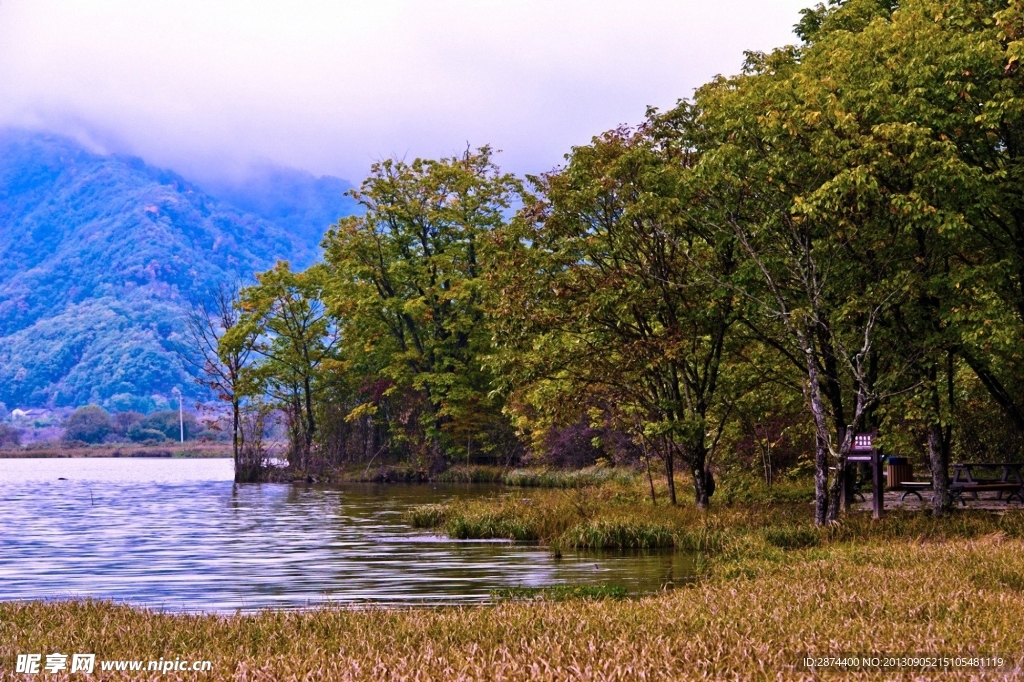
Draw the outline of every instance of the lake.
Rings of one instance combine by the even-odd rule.
[[[671,587],[693,575],[691,559],[676,553],[570,554],[557,560],[547,548],[500,541],[455,540],[411,528],[402,518],[409,506],[464,496],[494,495],[500,487],[479,485],[352,485],[233,484],[231,459],[64,458],[60,459],[0,459],[0,599],[13,600],[93,597],[170,610],[228,612],[269,608],[300,608],[332,603],[381,605],[471,603],[489,600],[492,589],[568,584],[619,585],[636,594]],[[530,490],[506,489],[528,498]]]

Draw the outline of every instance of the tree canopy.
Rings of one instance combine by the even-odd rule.
[[[260,360],[248,366],[251,390],[293,407],[294,449],[312,454],[303,465],[393,456],[431,467],[473,457],[542,456],[558,431],[590,429],[593,451],[637,462],[661,460],[675,503],[674,466],[684,466],[698,506],[708,506],[718,475],[750,468],[757,449],[769,485],[776,467],[804,463],[815,472],[817,523],[837,519],[852,472],[846,461],[856,432],[877,430],[887,451],[916,456],[933,474],[935,514],[946,509],[945,471],[952,456],[1020,458],[1024,434],[1024,199],[1021,178],[1024,120],[1020,60],[1024,50],[1024,8],[1004,1],[850,0],[806,9],[796,30],[803,43],[766,53],[749,53],[741,74],[717,78],[668,111],[650,110],[640,124],[607,131],[569,152],[562,167],[523,182],[500,171],[488,147],[443,160],[381,161],[353,197],[365,212],[339,221],[324,238],[324,261],[299,274],[280,264],[242,295],[243,325]]]

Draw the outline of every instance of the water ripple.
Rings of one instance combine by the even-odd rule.
[[[693,568],[685,558],[674,554],[569,556],[557,561],[545,548],[497,541],[458,541],[411,529],[401,518],[408,506],[460,496],[490,494],[495,490],[484,486],[388,486],[356,485],[327,487],[274,484],[233,485],[230,460],[138,460],[99,459],[0,459],[0,599],[96,597],[161,608],[226,612],[264,608],[297,608],[329,602],[391,604],[476,602],[488,599],[491,590],[510,587],[537,587],[560,583],[614,584],[644,592],[686,577]]]

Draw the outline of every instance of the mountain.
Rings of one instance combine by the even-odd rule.
[[[82,405],[93,401],[119,410],[152,407],[177,384],[186,392],[195,390],[173,349],[182,331],[182,314],[189,301],[203,297],[223,282],[252,280],[252,274],[283,258],[302,268],[314,260],[321,235],[336,218],[353,212],[345,181],[282,169],[265,170],[248,183],[204,190],[171,171],[149,166],[140,158],[92,153],[68,138],[8,129],[0,132],[0,401],[11,407]]]

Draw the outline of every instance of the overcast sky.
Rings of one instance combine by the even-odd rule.
[[[439,156],[487,143],[503,150],[499,163],[518,173],[544,171],[558,164],[570,147],[618,124],[639,122],[648,104],[666,108],[718,73],[736,73],[746,50],[765,50],[796,41],[791,31],[800,10],[814,0],[532,0],[498,1],[364,0],[0,0],[0,124],[49,130],[87,139],[98,149],[136,154],[200,180],[270,162],[360,181],[372,161],[386,156]]]

